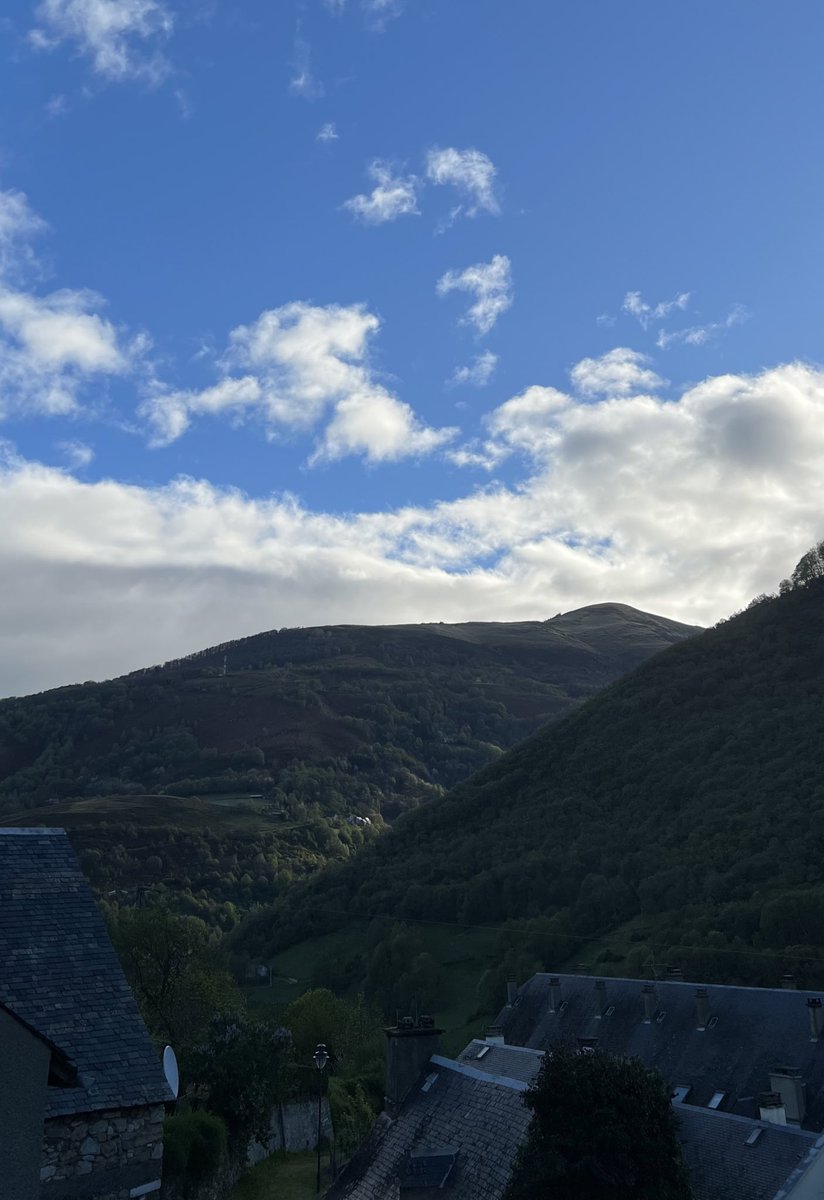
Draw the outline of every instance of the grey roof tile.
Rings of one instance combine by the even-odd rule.
[[[57,1046],[78,1070],[78,1087],[49,1088],[46,1117],[172,1100],[157,1055],[64,830],[0,828],[0,1002]]]
[[[655,982],[655,1005],[660,1018],[646,1024],[641,990],[644,980],[606,979],[606,994],[595,992],[596,976],[559,975],[562,1012],[549,1012],[550,974],[538,974],[520,989],[516,1004],[503,1010],[497,1020],[508,1043],[544,1049],[561,1040],[575,1044],[576,1039],[597,1037],[599,1046],[611,1053],[638,1058],[657,1067],[671,1084],[690,1086],[689,1102],[704,1107],[716,1091],[726,1092],[722,1108],[742,1116],[757,1117],[757,1094],[769,1089],[769,1071],[778,1066],[793,1066],[801,1071],[807,1088],[807,1113],[802,1126],[820,1132],[824,1124],[824,1038],[811,1040],[807,1000],[821,998],[820,993],[793,990],[735,987],[667,981]],[[702,1030],[697,1027],[695,987],[705,985],[712,1026]],[[609,1016],[598,1016],[605,1004],[615,1008]]]

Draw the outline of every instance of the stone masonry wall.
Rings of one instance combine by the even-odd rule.
[[[101,1111],[45,1121],[41,1171],[41,1200],[127,1200],[145,1185],[161,1178],[162,1165],[164,1105]]]

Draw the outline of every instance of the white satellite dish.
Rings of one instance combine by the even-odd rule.
[[[169,1044],[164,1048],[163,1059],[163,1068],[165,1077],[175,1099],[177,1099],[179,1090],[179,1072],[177,1060],[174,1050]]]

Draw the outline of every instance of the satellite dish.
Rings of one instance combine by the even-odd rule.
[[[163,1057],[163,1068],[165,1077],[175,1099],[177,1099],[179,1090],[179,1072],[177,1060],[175,1053],[171,1046],[167,1045],[164,1050]]]

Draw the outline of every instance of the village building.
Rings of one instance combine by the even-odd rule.
[[[163,1124],[166,1103],[174,1098],[94,901],[63,829],[0,829],[0,1159],[3,1165],[3,1200],[132,1200],[160,1192]]]
[[[525,1139],[530,1119],[522,1097],[539,1069],[544,1053],[561,1042],[585,1052],[597,1046],[615,1055],[638,1058],[661,1071],[670,1084],[694,1200],[810,1200],[824,1194],[824,1036],[821,995],[786,987],[774,989],[698,985],[675,978],[657,982],[539,974],[521,988],[509,984],[507,1002],[485,1039],[473,1040],[455,1060],[440,1056],[435,1027],[408,1021],[387,1032],[386,1108],[367,1139],[328,1194],[329,1200],[413,1200],[443,1192],[460,1200],[501,1200],[519,1147]]]

